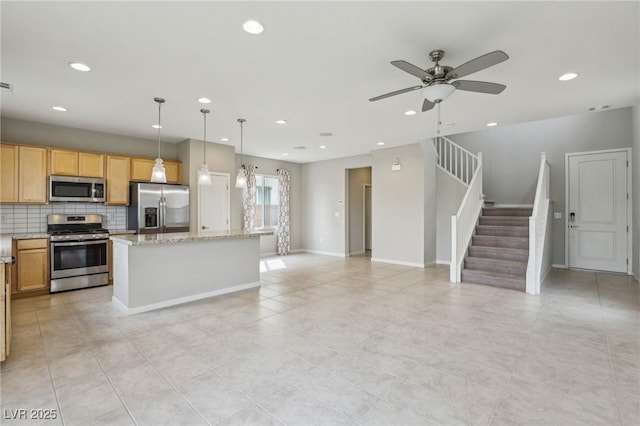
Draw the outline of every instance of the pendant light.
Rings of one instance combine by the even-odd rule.
[[[209,173],[206,156],[206,125],[207,115],[211,111],[208,109],[202,109],[199,111],[203,114],[204,122],[204,131],[203,154],[203,163],[201,169],[199,170],[199,174],[198,183],[201,185],[212,185],[211,177]]]
[[[240,124],[240,130],[241,152],[241,166],[239,170],[237,175],[235,187],[238,188],[246,188],[247,186],[246,170],[243,159],[243,125],[246,120],[242,118],[236,119]]]
[[[160,141],[161,125],[161,106],[166,100],[162,98],[154,98],[154,101],[158,103],[158,156],[153,167],[151,178],[151,182],[160,183],[166,183],[166,173],[164,165],[160,155],[160,147],[161,139]]]

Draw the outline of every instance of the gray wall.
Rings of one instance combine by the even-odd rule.
[[[360,254],[365,252],[364,241],[364,184],[371,184],[371,180],[372,172],[370,167],[366,168],[348,169],[348,212],[349,214],[348,227],[349,238],[348,243],[348,254]]]
[[[456,214],[465,195],[467,187],[442,170],[437,169],[437,220],[436,224],[437,230],[437,263],[450,263],[451,257],[451,216]]]
[[[418,265],[425,264],[425,167],[423,149],[419,143],[399,147],[373,151],[372,190],[372,258],[381,260]],[[402,171],[392,171],[393,160],[397,158],[402,166]]]
[[[341,256],[347,255],[346,240],[345,202],[346,198],[346,169],[372,167],[372,155],[363,155],[310,163],[302,164],[302,201],[303,205],[302,220],[302,246],[307,250]],[[375,168],[372,177],[372,197],[375,201]],[[373,215],[374,219],[373,226],[376,227],[377,215],[374,207]],[[375,237],[373,237],[373,251],[375,254]],[[334,216],[337,211],[338,217]]]
[[[1,142],[46,146],[51,146],[71,149],[101,152],[131,156],[149,157],[153,158],[157,157],[157,140],[143,139],[81,129],[28,121],[2,117],[1,122]],[[162,142],[161,147],[161,157],[166,160],[178,160],[178,144]]]
[[[632,182],[633,206],[632,231],[633,231],[633,248],[632,271],[637,278],[640,277],[640,105],[635,105],[632,110],[633,143],[632,150],[632,165],[633,169]]]
[[[299,250],[303,248],[302,241],[302,210],[302,168],[301,164],[244,155],[244,163],[248,165],[257,166],[256,173],[264,175],[277,176],[277,169],[281,168],[289,171],[290,175],[290,240],[291,250]],[[231,175],[231,221],[232,225],[237,224],[234,228],[238,229],[242,228],[243,203],[242,199],[243,195],[243,190],[235,188],[235,180],[238,170],[242,164],[240,155],[235,155],[233,164],[235,165]],[[261,254],[272,254],[276,252],[277,243],[276,235],[261,237]]]
[[[555,211],[563,213],[563,220],[554,219],[553,230],[553,264],[565,265],[565,230],[564,225],[565,203],[565,153],[631,147],[633,141],[631,107],[598,112],[592,112],[565,117],[488,129],[474,132],[449,136],[450,139],[474,153],[483,152],[484,177],[484,190],[488,200],[495,200],[497,204],[532,204],[534,195],[540,158],[540,152],[545,151],[551,167],[551,197]]]

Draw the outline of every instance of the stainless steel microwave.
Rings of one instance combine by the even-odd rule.
[[[49,177],[49,201],[88,202],[95,202],[99,203],[105,201],[105,180],[100,178],[89,178],[79,177],[57,176],[53,175]]]

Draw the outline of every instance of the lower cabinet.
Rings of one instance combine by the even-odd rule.
[[[49,291],[50,284],[49,271],[49,239],[26,239],[14,241],[16,257],[16,273],[13,290],[13,293],[19,296],[27,296],[34,292],[45,293]]]
[[[0,293],[1,297],[0,310],[0,361],[4,361],[10,353],[12,335],[11,330],[11,291],[10,282],[5,271],[9,271],[10,265],[0,264]]]

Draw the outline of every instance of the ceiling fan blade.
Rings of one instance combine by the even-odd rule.
[[[506,85],[488,82],[479,81],[463,80],[459,80],[451,83],[456,89],[466,91],[482,93],[491,94],[500,94],[506,87]]]
[[[431,80],[433,77],[425,71],[418,67],[405,61],[401,60],[391,61],[391,64],[404,71],[410,74],[423,80]]]
[[[422,112],[425,112],[434,108],[435,104],[435,103],[428,101],[430,100],[424,99],[422,108]]]
[[[445,77],[446,80],[460,78],[465,76],[485,69],[510,59],[508,55],[502,51],[498,50],[484,55],[467,62],[448,72]]]
[[[414,86],[412,87],[411,87],[399,90],[381,95],[377,96],[368,100],[371,101],[371,102],[390,97],[408,92],[417,90],[422,88],[424,86]]]

